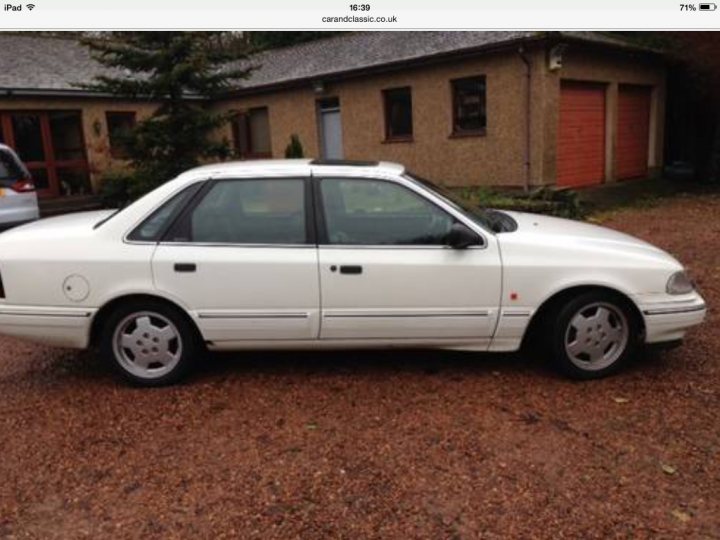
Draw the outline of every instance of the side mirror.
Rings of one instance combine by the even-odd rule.
[[[447,245],[455,249],[464,249],[470,246],[480,244],[480,240],[479,235],[474,232],[464,225],[460,223],[454,223],[446,238]]]

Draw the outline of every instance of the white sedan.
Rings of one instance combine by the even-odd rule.
[[[542,344],[563,372],[575,378],[596,378],[617,370],[642,343],[676,342],[705,318],[706,306],[679,262],[663,251],[634,237],[589,224],[536,215],[469,208],[451,194],[391,163],[290,160],[218,164],[194,169],[165,184],[120,212],[100,211],[41,220],[0,235],[0,333],[53,345],[78,348],[97,347],[122,376],[134,383],[147,386],[171,383],[185,375],[204,350],[390,347],[420,347],[480,351],[515,351],[530,340]]]

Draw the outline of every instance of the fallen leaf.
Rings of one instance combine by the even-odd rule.
[[[306,424],[306,429],[311,430],[315,430],[318,428],[317,424],[313,423],[310,423]]]
[[[673,475],[677,472],[676,468],[670,465],[666,464],[661,464],[661,468],[663,472],[669,475]]]
[[[613,400],[617,403],[621,404],[624,403],[628,403],[630,400],[628,398],[620,397],[613,397]]]
[[[688,522],[691,518],[691,516],[685,512],[684,512],[680,510],[676,509],[672,511],[672,514],[675,518],[684,523]]]

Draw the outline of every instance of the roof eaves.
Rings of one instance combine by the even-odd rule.
[[[550,32],[547,37],[551,41],[558,41],[573,42],[583,44],[592,47],[620,50],[634,53],[660,57],[666,55],[666,52],[661,49],[630,42],[623,39],[609,36],[603,36],[591,38],[587,36],[572,32],[562,31]]]
[[[46,89],[13,87],[0,87],[0,95],[7,97],[57,97],[100,98],[125,99],[131,101],[154,101],[154,99],[148,96],[125,97],[105,92],[98,92],[90,90],[77,89],[54,89],[50,88]],[[210,98],[197,95],[188,94],[184,98],[194,101],[208,101]]]

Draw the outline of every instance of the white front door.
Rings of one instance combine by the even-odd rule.
[[[321,131],[322,157],[325,159],[343,159],[343,145],[341,116],[339,102],[337,99],[324,100],[319,103],[320,127]]]
[[[405,186],[382,180],[339,178],[325,178],[318,181],[323,209],[326,237],[319,249],[319,259],[322,305],[321,339],[398,339],[427,340],[448,339],[489,341],[495,329],[501,292],[501,263],[495,239],[486,238],[484,244],[463,249],[453,249],[445,245],[446,236],[456,219],[447,212]]]
[[[177,298],[190,308],[205,339],[219,346],[250,340],[296,340],[317,339],[319,331],[319,296],[317,248],[309,242],[305,198],[307,179],[215,180],[195,207],[185,213],[173,228],[167,241],[158,245],[152,264],[156,287],[163,292]]]

